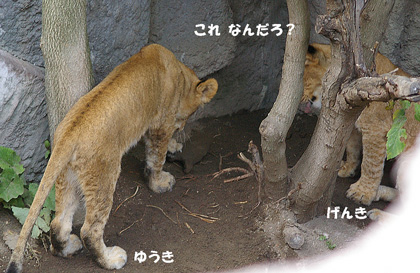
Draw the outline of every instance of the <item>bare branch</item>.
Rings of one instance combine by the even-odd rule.
[[[420,100],[420,78],[410,78],[403,76],[399,76],[388,73],[377,77],[364,77],[343,85],[342,94],[347,103],[352,106],[362,106],[366,104],[366,102],[377,101],[388,101],[394,99],[404,99],[415,102]]]

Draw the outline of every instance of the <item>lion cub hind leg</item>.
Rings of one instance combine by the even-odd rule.
[[[80,197],[78,193],[78,181],[75,173],[68,168],[59,177],[56,182],[56,215],[51,224],[51,250],[54,255],[65,257],[71,256],[83,248],[82,242],[77,235],[71,234],[73,216],[80,202]]]
[[[343,178],[348,177],[352,177],[356,175],[356,170],[360,163],[360,157],[362,146],[362,138],[361,134],[357,128],[354,128],[346,146],[346,161],[342,160],[340,169],[338,173],[338,176]]]
[[[174,177],[169,173],[161,170],[165,161],[168,145],[171,139],[173,131],[169,130],[157,129],[151,129],[145,134],[146,152],[146,176],[148,176],[149,182],[149,188],[153,191],[157,193],[161,193],[171,191],[176,182]]]
[[[127,260],[127,255],[124,249],[117,246],[109,247],[106,246],[103,239],[104,229],[110,214],[113,202],[113,196],[116,184],[120,171],[120,167],[121,159],[112,161],[109,158],[112,153],[110,153],[105,156],[96,155],[94,159],[90,160],[87,166],[83,166],[84,169],[79,176],[85,199],[86,211],[85,220],[80,233],[85,247],[94,255],[95,259],[103,268],[110,269],[119,269],[123,267]]]

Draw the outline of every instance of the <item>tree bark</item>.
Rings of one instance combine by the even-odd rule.
[[[340,91],[343,83],[349,83],[357,77],[363,76],[367,73],[362,51],[359,30],[358,15],[357,11],[362,9],[356,4],[364,4],[364,1],[342,0],[327,0],[327,14],[318,18],[316,30],[331,39],[332,47],[332,58],[330,68],[327,72],[323,81],[323,93],[321,113],[314,134],[308,147],[298,162],[291,170],[290,179],[295,189],[299,184],[301,188],[293,198],[292,209],[299,222],[305,222],[320,214],[324,213],[331,201],[338,170],[344,153],[346,143],[357,119],[367,103],[359,96],[352,98],[358,102],[351,105]],[[361,20],[365,21],[369,17],[369,23],[382,26],[387,25],[390,9],[377,9],[373,10],[365,9],[370,13],[361,15]],[[384,32],[370,32],[370,41],[380,41]],[[370,4],[381,2],[376,0],[370,0]],[[374,53],[367,49],[371,56]]]
[[[42,25],[41,48],[43,53],[45,64],[45,85],[51,141],[57,126],[75,102],[92,88],[94,83],[92,73],[92,68],[88,43],[86,21],[86,0],[76,0],[72,1],[60,0],[42,0]]]
[[[310,27],[308,5],[306,0],[288,0],[287,3],[289,15],[289,22],[296,25],[291,34],[287,36],[281,82],[277,99],[267,118],[262,121],[260,128],[265,175],[265,191],[277,197],[281,197],[287,194],[287,182],[288,172],[287,163],[285,155],[286,147],[285,139],[299,105],[303,92],[303,74],[306,50],[308,46]]]

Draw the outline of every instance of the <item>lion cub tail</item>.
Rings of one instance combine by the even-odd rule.
[[[37,219],[46,199],[56,180],[64,168],[70,160],[74,149],[69,145],[57,145],[53,150],[42,179],[31,206],[27,217],[21,230],[17,243],[10,260],[5,273],[13,273],[22,271],[22,266],[26,244],[33,227]]]

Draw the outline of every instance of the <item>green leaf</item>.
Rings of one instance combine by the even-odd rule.
[[[42,233],[41,231],[36,224],[35,224],[32,230],[31,237],[35,239],[39,238],[39,237]]]
[[[400,104],[402,109],[406,110],[411,106],[411,102],[406,100],[400,100]]]
[[[45,140],[44,145],[46,149],[49,149],[51,146],[49,140]]]
[[[49,157],[51,152],[49,151],[51,150],[47,150],[45,153],[45,154],[44,158],[47,159],[49,158],[47,157]]]
[[[415,119],[418,121],[420,121],[420,105],[419,103],[415,103],[417,104],[414,104],[415,108]]]
[[[3,207],[7,209],[11,209],[12,206],[24,208],[22,207],[25,207],[25,204],[22,197],[18,197],[18,198],[11,199],[11,200],[7,202],[3,201]]]
[[[39,217],[38,217],[35,225],[39,227],[43,232],[48,232],[50,229],[49,225],[43,218]]]
[[[405,109],[398,109],[394,114],[394,120],[393,124],[391,128],[387,134],[387,142],[386,146],[387,150],[387,159],[392,159],[399,155],[405,148],[405,144],[402,140],[402,138],[407,139],[407,135],[406,130],[402,128],[404,125],[407,119],[405,115]]]
[[[32,204],[33,200],[38,189],[39,185],[38,183],[29,183],[29,184],[26,191],[25,189],[25,193],[22,195],[24,199],[26,205],[27,204],[29,206]]]
[[[17,197],[23,194],[24,190],[23,186],[24,182],[21,178],[13,169],[9,168],[4,168],[0,175],[0,199],[2,199],[7,202],[8,202],[12,199]]]
[[[24,171],[23,165],[20,164],[21,158],[12,149],[1,146],[0,147],[0,169],[4,170],[9,168],[13,169],[16,174],[22,174]]]
[[[49,194],[44,204],[44,207],[49,209],[53,211],[55,211],[55,185],[54,185]]]
[[[40,213],[40,217],[42,217],[45,221],[47,224],[51,223],[52,218],[53,218],[52,216],[53,212],[49,209],[44,207],[41,211]]]
[[[23,225],[27,216],[29,212],[29,208],[21,208],[13,206],[12,205],[12,210],[13,214],[19,221],[22,225]]]
[[[45,220],[40,217],[38,217],[34,226],[32,230],[31,237],[36,238],[37,238],[41,235],[42,231],[47,232],[51,229],[50,228],[46,222]],[[14,215],[22,225],[23,225],[27,217],[29,212],[29,208],[21,208],[12,206],[12,211]]]

